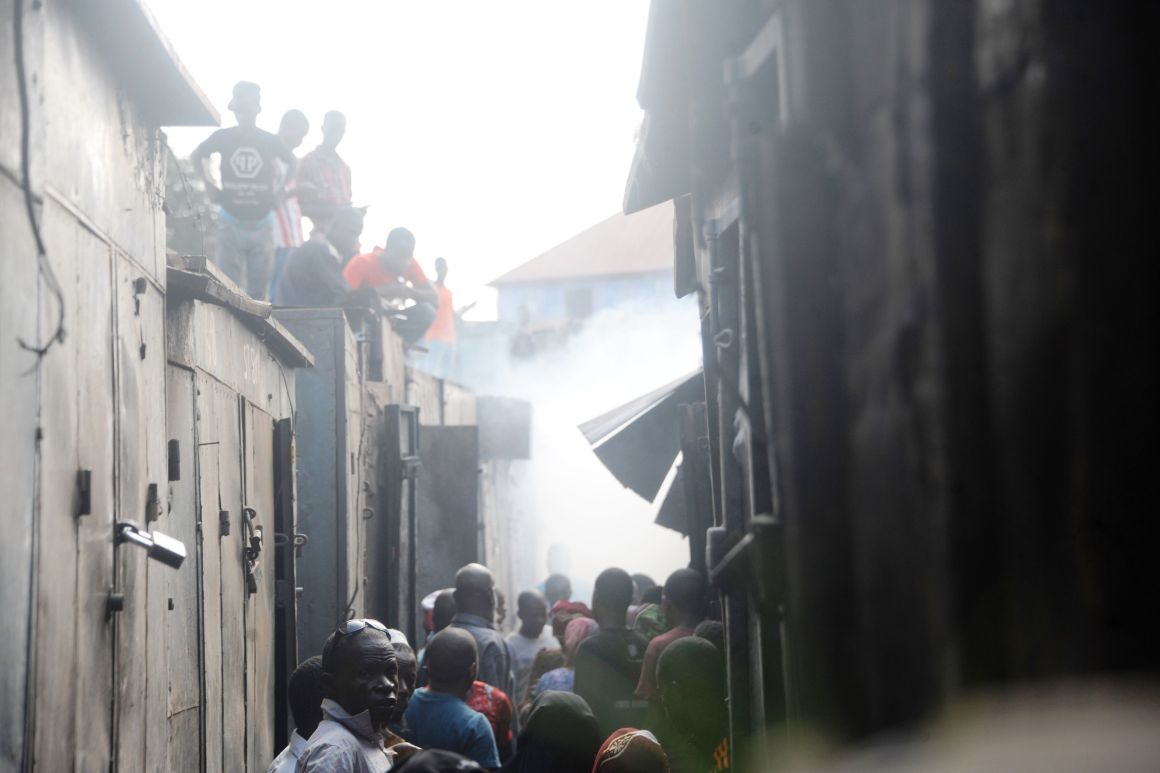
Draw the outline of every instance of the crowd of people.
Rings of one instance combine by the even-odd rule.
[[[572,599],[569,579],[553,574],[541,587],[520,593],[517,602],[518,629],[502,635],[503,613],[491,571],[473,563],[457,571],[453,587],[435,594],[425,619],[426,645],[417,652],[401,632],[372,619],[347,620],[328,638],[321,653],[303,660],[290,678],[287,693],[295,728],[290,743],[269,766],[268,773],[501,770],[522,773],[705,773],[731,769],[726,710],[725,663],[721,623],[708,618],[708,591],[704,577],[689,568],[675,571],[660,588],[647,577],[609,567],[596,578],[590,605]]]
[[[396,331],[409,346],[424,340],[434,365],[441,368],[456,340],[453,298],[445,283],[448,267],[443,257],[436,260],[436,280],[432,282],[414,257],[416,236],[404,226],[391,230],[383,246],[364,251],[361,244],[366,208],[353,206],[351,169],[337,152],[346,132],[346,117],[339,111],[328,112],[321,123],[322,143],[300,159],[294,153],[309,133],[309,120],[303,112],[292,109],[283,115],[277,133],[266,132],[256,124],[262,107],[260,86],[243,81],[235,85],[229,106],[237,125],[213,132],[191,155],[194,169],[219,207],[215,264],[249,296],[281,306],[310,307],[369,305],[386,310]],[[220,185],[213,180],[206,163],[216,154],[220,162]],[[303,217],[311,221],[308,235],[303,226]]]

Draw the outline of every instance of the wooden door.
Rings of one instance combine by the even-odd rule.
[[[166,709],[168,748],[166,770],[172,773],[200,771],[203,762],[201,685],[202,663],[200,576],[202,569],[202,558],[199,546],[198,452],[195,425],[194,373],[184,368],[170,364],[167,371],[166,413],[167,435],[175,450],[170,472],[167,534],[182,541],[187,549],[187,559],[181,570],[166,574],[167,599],[171,601],[166,612],[165,641],[168,657],[168,696]]]

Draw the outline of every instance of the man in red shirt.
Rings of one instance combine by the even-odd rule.
[[[413,344],[421,338],[434,321],[439,300],[439,294],[414,258],[415,237],[407,228],[395,228],[388,235],[385,247],[376,247],[370,252],[355,256],[346,265],[343,274],[349,286],[355,290],[366,287],[375,289],[381,297],[390,302],[414,301],[413,305],[398,309],[392,322],[394,328],[407,344]]]
[[[694,628],[704,619],[707,599],[706,581],[701,574],[691,569],[679,569],[671,574],[665,582],[662,597],[662,608],[665,619],[672,629],[653,638],[646,649],[642,665],[639,682],[635,692],[636,696],[654,702],[657,698],[657,663],[664,649],[679,639],[694,635]]]

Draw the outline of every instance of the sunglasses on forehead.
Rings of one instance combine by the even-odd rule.
[[[368,627],[386,634],[390,637],[389,629],[385,625],[378,621],[373,619],[352,619],[346,621],[336,629],[336,634],[343,636],[350,635],[358,632]]]

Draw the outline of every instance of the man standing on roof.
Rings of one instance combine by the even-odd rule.
[[[304,157],[298,179],[299,198],[302,214],[310,218],[313,225],[313,232],[324,232],[328,222],[337,210],[352,205],[351,169],[337,153],[337,147],[345,135],[346,127],[346,117],[342,112],[330,111],[324,117],[322,125],[323,141],[320,146]]]
[[[407,228],[395,228],[388,235],[385,248],[376,247],[370,252],[355,256],[346,266],[343,273],[350,288],[357,290],[365,287],[374,288],[383,299],[398,302],[413,301],[414,305],[398,309],[392,322],[395,332],[401,336],[406,344],[414,344],[423,336],[436,317],[436,306],[439,302],[439,293],[414,258],[415,237]]]
[[[194,150],[191,159],[196,173],[204,180],[211,197],[221,205],[215,263],[253,298],[263,300],[268,296],[274,249],[274,223],[273,210],[276,200],[285,194],[274,187],[274,159],[281,159],[288,167],[286,179],[292,179],[297,169],[297,160],[290,149],[276,136],[258,128],[256,122],[260,109],[260,87],[254,83],[242,81],[235,85],[229,108],[236,116],[237,126],[217,130]],[[211,180],[204,162],[215,153],[220,157],[221,188]]]
[[[425,363],[428,370],[435,376],[446,378],[452,375],[457,338],[456,321],[452,292],[445,284],[448,268],[447,261],[441,257],[435,260],[436,278],[434,285],[438,295],[438,303],[434,321],[428,329],[424,338],[424,342],[428,349],[428,355]]]
[[[275,170],[274,179],[275,190],[285,192],[277,201],[274,209],[275,221],[275,249],[270,294],[274,298],[280,273],[289,255],[303,243],[300,208],[288,165],[277,157],[274,161]],[[300,146],[309,130],[309,123],[304,113],[299,110],[293,109],[286,112],[282,117],[277,136],[292,152]]]

